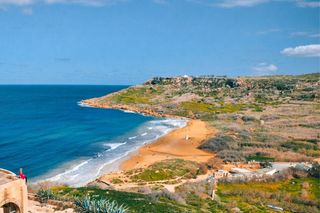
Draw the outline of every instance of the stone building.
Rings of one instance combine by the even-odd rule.
[[[9,171],[4,169],[0,169],[0,213],[27,213],[28,211],[28,207],[27,203],[28,199],[27,190],[27,186],[25,182],[25,180],[19,178],[13,173]]]

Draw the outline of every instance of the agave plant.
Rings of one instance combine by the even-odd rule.
[[[49,190],[41,189],[37,192],[36,196],[39,200],[41,203],[45,203],[50,199],[54,199],[55,197],[53,193],[49,188]]]
[[[114,201],[112,201],[112,202],[106,199],[94,199],[88,196],[85,197],[76,199],[75,201],[76,209],[77,212],[86,213],[125,213],[127,212],[127,208],[123,205],[119,205]]]

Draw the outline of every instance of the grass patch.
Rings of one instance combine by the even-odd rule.
[[[163,90],[162,88],[158,86],[159,87],[149,87],[151,88],[146,87],[142,87],[140,88],[136,87],[132,87],[114,94],[114,95],[110,97],[111,101],[116,102],[114,103],[129,104],[151,104],[151,99],[158,95],[162,94]]]
[[[117,178],[115,178],[110,181],[114,184],[119,184],[124,183],[121,179]]]
[[[255,160],[253,161],[264,162],[273,162],[275,159],[273,157],[269,157],[261,155],[252,155],[245,157],[247,161],[251,161]]]
[[[141,194],[125,192],[110,190],[104,190],[93,187],[85,187],[75,188],[64,186],[57,187],[53,187],[52,190],[56,196],[71,200],[75,198],[83,197],[88,196],[95,199],[107,199],[112,201],[116,201],[120,205],[124,205],[128,208],[128,212],[137,213],[151,213],[155,212],[164,213],[170,213],[177,212],[175,213],[186,212],[193,212],[195,211],[194,207],[180,204],[174,201],[166,199],[161,200],[157,201],[152,201],[149,196]]]
[[[167,160],[156,163],[152,165],[145,169],[141,172],[132,176],[131,179],[135,181],[153,181],[168,180],[184,176],[189,178],[191,177],[195,177],[199,174],[203,173],[199,165],[195,162],[182,160],[183,159],[173,159],[171,160]]]
[[[319,212],[319,207],[317,203],[320,197],[319,189],[320,185],[319,179],[313,178],[294,178],[294,179],[276,182],[269,182],[265,183],[261,182],[239,183],[219,183],[218,188],[218,194],[222,202],[226,204],[236,202],[238,207],[244,212],[252,212],[256,208],[258,209],[253,212],[263,212],[267,210],[265,206],[270,204],[279,206],[288,211],[299,212]]]
[[[281,146],[282,147],[296,151],[300,150],[301,149],[312,150],[316,150],[314,151],[318,150],[318,146],[317,145],[305,142],[291,141],[287,141],[289,142],[282,143]]]
[[[189,102],[185,102],[181,103],[181,107],[185,110],[187,111],[191,111],[195,113],[230,113],[240,111],[250,107],[249,106],[245,104],[221,104],[221,106],[220,107],[214,106],[214,105],[202,102],[191,101]]]
[[[320,122],[316,122],[318,123],[310,123],[300,124],[298,125],[302,127],[309,128],[320,129]]]

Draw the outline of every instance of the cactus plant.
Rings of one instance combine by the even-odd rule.
[[[50,199],[54,199],[55,197],[53,193],[49,188],[49,190],[41,189],[37,192],[36,196],[39,200],[41,203],[45,203]]]
[[[112,202],[106,199],[94,199],[88,196],[85,197],[76,199],[75,201],[76,209],[77,212],[86,213],[125,213],[127,212],[127,208],[123,205],[119,205],[114,201],[112,201]]]

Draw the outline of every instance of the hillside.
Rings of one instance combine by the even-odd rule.
[[[138,111],[143,111],[160,115],[173,115],[210,120],[213,115],[220,113],[226,113],[242,111],[246,109],[251,109],[255,111],[263,111],[263,108],[270,105],[275,105],[292,101],[310,101],[314,102],[319,98],[320,88],[319,84],[320,74],[307,74],[309,75],[291,76],[253,77],[228,78],[226,77],[183,77],[167,78],[157,77],[140,85],[134,86],[116,93],[99,98],[86,100],[87,103],[102,107],[131,108]]]
[[[179,116],[204,120],[219,130],[219,135],[205,142],[200,148],[213,151],[226,162],[253,160],[264,161],[310,161],[319,157],[320,104],[319,100],[320,88],[320,74],[307,74],[296,76],[241,77],[233,78],[208,76],[200,77],[189,77],[191,76],[168,78],[157,77],[140,85],[134,86],[103,97],[85,100],[87,104],[98,107],[125,109],[157,116]]]
[[[37,192],[36,199],[41,202],[56,203],[56,210],[73,209],[78,212],[106,212],[105,208],[114,208],[113,212],[262,212],[278,212],[279,208],[284,212],[297,212],[316,213],[320,212],[319,199],[319,165],[313,161],[319,161],[320,129],[320,73],[296,76],[246,77],[232,78],[207,76],[197,77],[155,78],[140,85],[134,86],[105,96],[82,101],[87,105],[104,108],[124,109],[156,116],[176,116],[194,119],[185,127],[173,131],[151,145],[145,145],[145,149],[152,161],[151,165],[139,166],[139,159],[145,154],[142,147],[136,156],[130,156],[132,163],[127,169],[103,175],[86,187],[74,188],[60,185],[54,186],[43,184]],[[195,143],[196,136],[188,129],[190,138],[186,140],[184,128],[194,128],[207,136]],[[171,152],[164,152],[160,145],[165,142]],[[200,152],[205,161],[196,161]],[[196,150],[197,154],[192,156],[190,147]],[[177,134],[178,130],[183,131],[182,138]],[[218,176],[222,171],[229,176]],[[210,134],[206,134],[204,126],[209,129]],[[271,174],[266,173],[274,170],[278,170]],[[306,164],[292,162],[311,162]],[[238,173],[239,169],[246,172]],[[175,134],[173,140],[170,134]],[[180,141],[182,146],[176,146]],[[177,149],[180,153],[176,154]]]

